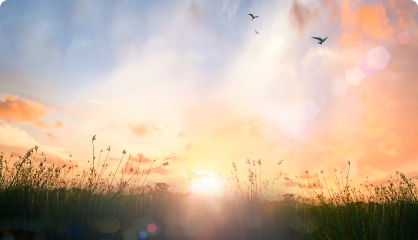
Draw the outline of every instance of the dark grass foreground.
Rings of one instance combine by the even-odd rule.
[[[224,191],[221,197],[206,198],[177,193],[168,184],[158,183],[153,189],[147,185],[159,168],[168,165],[168,161],[145,171],[139,172],[139,163],[137,169],[126,169],[130,158],[128,158],[121,178],[114,185],[115,175],[111,173],[104,177],[107,167],[107,157],[111,147],[102,163],[93,156],[93,162],[80,174],[75,171],[70,159],[69,167],[44,166],[44,155],[37,156],[38,147],[34,147],[13,164],[0,153],[0,232],[1,240],[84,239],[115,239],[120,240],[155,239],[194,239],[199,240],[224,239],[418,239],[418,219],[417,190],[414,183],[401,173],[397,173],[397,181],[387,186],[374,187],[364,184],[362,192],[349,185],[348,176],[345,187],[341,188],[337,179],[339,193],[334,193],[326,183],[323,187],[317,175],[318,185],[312,184],[305,186],[296,181],[285,178],[296,186],[303,197],[294,199],[292,194],[288,194],[280,201],[263,201],[265,194],[260,188],[268,192],[269,181],[261,182],[261,161],[256,162],[247,160],[249,176],[248,183],[241,185],[237,176],[237,167],[234,162],[228,183],[224,185]],[[118,169],[126,153],[124,150]]]

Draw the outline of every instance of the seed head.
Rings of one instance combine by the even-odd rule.
[[[92,143],[95,139],[96,141],[96,136],[95,134],[92,138]]]
[[[123,153],[124,156],[127,152],[126,151],[126,150],[123,150],[122,154]]]

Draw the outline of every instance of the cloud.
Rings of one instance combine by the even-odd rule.
[[[36,145],[40,146],[38,145],[40,144],[36,141],[24,131],[18,128],[12,127],[11,125],[5,124],[1,124],[0,127],[0,144],[12,146],[17,147],[21,147],[27,149],[34,147]]]
[[[43,105],[35,102],[29,101],[24,100],[12,95],[4,94],[2,99],[0,101],[0,118],[3,118],[12,123],[32,122],[32,125],[37,127],[44,128],[53,128],[51,127],[59,128],[63,126],[63,123],[57,119],[55,126],[53,126],[46,122],[41,119],[43,117],[49,114],[45,109]]]
[[[157,132],[160,130],[160,129],[153,124],[151,124],[146,122],[142,122],[135,125],[131,125],[130,128],[133,133],[138,137],[143,137],[147,136],[152,133]]]
[[[46,122],[41,120],[38,120],[36,121],[31,125],[42,128],[61,128],[63,125],[63,123],[59,120],[56,121],[55,126],[50,124]]]
[[[383,153],[387,155],[393,156],[397,156],[401,150],[401,141],[398,136],[394,135],[392,135],[384,138],[378,145],[378,149]]]
[[[157,172],[157,174],[163,175],[167,175],[171,174],[169,175],[173,174],[172,170],[166,169],[164,166],[160,168]]]
[[[138,157],[133,158],[132,157],[130,161],[134,162],[138,162],[141,161],[141,163],[150,163],[153,161],[149,158],[145,157],[142,153],[138,153],[137,156]]]
[[[360,100],[361,105],[363,105],[364,109],[364,113],[361,119],[366,128],[368,137],[372,139],[376,139],[388,132],[396,128],[396,124],[395,122],[397,118],[396,115],[389,113],[387,108],[377,102],[367,95],[363,94],[362,98]]]
[[[168,157],[171,159],[168,161],[172,162],[170,161],[177,162],[185,162],[189,161],[189,160],[187,156],[182,154],[176,153],[172,152],[174,153],[171,153]]]
[[[6,119],[10,122],[16,123],[27,122],[35,122],[40,120],[38,119],[48,115],[48,113],[42,104],[37,103],[20,99],[16,96],[4,94],[2,99],[0,101],[0,117]]]
[[[59,138],[55,136],[50,133],[46,133],[46,135],[52,139],[59,139]]]
[[[353,11],[349,5],[349,1],[344,0],[342,4],[342,13],[341,17],[343,34],[340,38],[340,42],[345,46],[352,46],[356,44],[361,43],[364,39],[364,37],[370,37],[376,39],[388,37],[392,34],[393,30],[391,22],[386,15],[387,10],[383,6],[381,2],[376,2],[376,6],[374,8],[369,6],[365,4]]]
[[[292,4],[290,8],[289,17],[290,22],[292,26],[296,28],[299,32],[299,34],[303,34],[308,25],[313,23],[317,21],[319,18],[319,14],[318,10],[311,10],[307,7],[300,4],[299,4],[297,0],[292,0]]]

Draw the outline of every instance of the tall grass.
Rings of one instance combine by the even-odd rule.
[[[261,161],[246,159],[248,178],[245,182],[238,177],[239,170],[236,163],[232,163],[233,169],[221,191],[222,195],[216,198],[200,197],[190,193],[184,194],[178,192],[172,183],[156,183],[154,188],[148,185],[159,169],[168,165],[168,159],[157,165],[155,159],[147,170],[140,171],[141,159],[135,168],[127,169],[132,156],[125,157],[127,153],[124,149],[115,172],[108,170],[109,146],[102,159],[102,149],[97,160],[94,151],[95,135],[92,139],[93,153],[92,159],[81,173],[69,155],[68,163],[63,166],[46,166],[46,158],[44,153],[39,154],[37,145],[11,165],[12,156],[6,158],[2,152],[0,156],[0,239],[12,239],[25,234],[35,239],[138,239],[146,234],[147,238],[164,239],[418,239],[417,190],[414,183],[403,174],[396,171],[396,179],[389,178],[388,182],[389,186],[374,186],[366,182],[357,188],[349,181],[350,161],[344,183],[342,171],[338,177],[334,169],[337,191],[335,192],[325,180],[324,171],[320,172],[322,180],[317,173],[313,180],[306,171],[308,184],[301,184],[297,175],[293,180],[281,171],[277,174],[279,167],[284,161],[279,161],[272,180],[262,179]],[[290,182],[300,194],[297,198],[294,194],[276,195],[273,191],[281,177]],[[149,226],[156,226],[154,230]]]

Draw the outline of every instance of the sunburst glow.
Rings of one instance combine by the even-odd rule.
[[[199,194],[209,193],[214,194],[220,194],[220,190],[222,189],[222,182],[218,180],[215,176],[212,176],[208,177],[203,177],[199,180],[192,180],[193,184],[189,185],[189,191]]]

